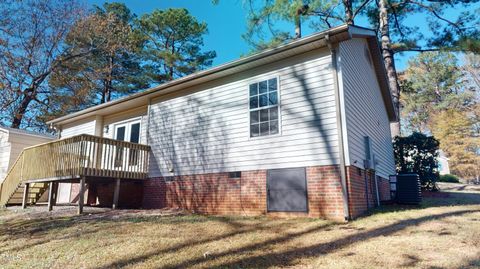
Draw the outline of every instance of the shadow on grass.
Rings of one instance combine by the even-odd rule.
[[[179,251],[185,248],[189,248],[200,245],[221,240],[226,240],[232,237],[253,232],[257,232],[267,230],[271,230],[272,226],[256,225],[248,225],[248,228],[240,229],[227,233],[201,240],[191,240],[166,249],[153,250],[142,254],[132,258],[122,259],[96,268],[98,269],[119,268],[130,265],[141,263],[153,257]],[[301,232],[289,234],[289,237],[282,237],[267,241],[270,244],[277,244],[291,239],[291,238],[320,231],[325,229],[329,226],[334,225],[332,222],[328,224],[316,225],[315,227]],[[202,261],[206,261],[205,258],[199,258],[199,260],[187,261],[184,263],[180,263],[171,267],[163,267],[166,268],[183,268],[191,264],[195,264]]]
[[[460,266],[456,267],[445,267],[433,266],[427,268],[429,269],[469,269],[476,269],[480,268],[480,258],[473,258],[475,259],[470,259],[463,262]]]
[[[88,206],[84,215],[74,215],[74,210],[62,212],[68,216],[51,215],[45,211],[31,212],[11,217],[0,222],[0,254],[8,252],[22,251],[40,245],[48,243],[53,240],[65,240],[85,237],[109,228],[116,223],[145,223],[158,224],[167,226],[185,224],[206,223],[204,222],[222,223],[234,231],[205,239],[193,238],[173,247],[145,254],[133,260],[139,262],[153,255],[172,252],[196,245],[216,241],[243,234],[260,231],[281,229],[283,224],[288,223],[293,220],[277,221],[275,225],[270,225],[265,216],[254,217],[232,216],[210,216],[184,213],[179,211],[169,212],[160,211],[152,214],[152,211],[138,210],[112,210],[88,212]],[[20,246],[7,248],[9,242],[22,239],[26,241]],[[120,261],[104,268],[123,266],[133,261],[129,260],[124,262]],[[306,221],[315,221],[310,218]],[[74,230],[68,229],[75,226]]]
[[[176,263],[162,268],[184,268],[196,265],[199,266],[203,263],[209,262],[213,259],[218,259],[226,257],[230,257],[227,262],[220,263],[215,266],[217,268],[246,268],[250,267],[261,268],[275,266],[292,266],[297,259],[316,257],[330,253],[344,248],[354,244],[382,236],[388,236],[412,226],[415,226],[428,221],[435,220],[477,212],[476,210],[459,210],[446,213],[425,216],[417,218],[404,220],[382,227],[370,230],[358,230],[358,232],[335,240],[304,247],[290,248],[280,252],[275,253],[261,252],[261,254],[235,260],[235,256],[241,256],[247,253],[258,251],[284,243],[299,237],[315,233],[324,230],[328,230],[330,225],[331,226],[336,224],[319,225],[303,231],[289,233],[281,236],[256,243],[252,243],[242,247],[212,254],[210,258],[200,257],[192,259],[180,260]],[[258,231],[262,228],[254,225],[246,229],[236,231],[203,240],[196,240],[185,242],[167,249],[154,250],[131,258],[119,260],[96,268],[108,268],[121,267],[127,265],[133,265],[144,262],[153,257],[172,252],[180,251],[185,248],[189,248],[193,246],[226,239],[239,234]],[[413,258],[410,265],[414,265],[416,262]],[[338,228],[346,227],[344,224]]]
[[[255,266],[256,267],[285,266],[292,265],[295,260],[302,258],[315,257],[339,250],[351,245],[381,236],[387,236],[411,226],[415,226],[427,221],[434,220],[471,213],[478,212],[475,210],[463,210],[446,213],[425,216],[419,218],[403,220],[396,223],[375,229],[357,233],[333,241],[317,244],[310,246],[296,248],[276,253],[271,253],[253,256],[236,261],[219,264],[217,268],[229,268],[234,266],[245,267]],[[238,249],[216,254],[213,258],[218,258],[231,255],[236,255],[246,251],[251,251],[261,249],[282,242],[292,240],[294,237],[314,232],[315,231],[304,232],[297,234],[291,234],[263,242],[249,245]],[[168,268],[180,268],[200,263],[205,261],[202,259],[195,259],[176,264]]]
[[[64,231],[70,227],[79,223],[75,218],[65,217],[54,218],[16,219],[5,221],[0,224],[0,244],[22,239],[27,240],[25,244],[15,247],[2,249],[0,253],[9,252],[14,252],[23,250],[50,242],[53,239],[48,237],[49,232],[55,231],[55,240],[64,240],[72,238],[79,238],[86,235],[97,233],[100,229],[97,225],[89,225],[84,227],[83,229],[72,232],[65,233]]]
[[[223,223],[237,231],[225,236],[231,236],[255,230],[262,230],[266,227],[250,227],[245,229],[246,225],[240,221],[246,218],[240,217],[216,216],[207,216],[177,213],[168,215],[147,215],[135,214],[136,210],[131,213],[124,213],[129,211],[119,211],[106,210],[108,211],[94,212],[78,216],[78,215],[59,216],[49,215],[45,212],[31,212],[28,214],[9,218],[0,222],[0,253],[20,251],[50,242],[52,240],[64,240],[83,237],[90,234],[94,234],[104,229],[108,229],[109,225],[113,223],[123,222],[140,223],[153,223],[165,225],[173,225],[185,223],[201,223],[211,221]],[[9,248],[2,248],[2,244],[24,239],[26,243],[20,246]],[[188,241],[185,246],[196,243],[196,241]],[[74,226],[77,227],[74,231],[68,229]],[[211,241],[223,239],[219,237]],[[77,226],[83,224],[81,228]],[[252,220],[255,218],[248,218]]]
[[[449,206],[474,205],[480,205],[480,193],[470,192],[457,192],[444,191],[438,192],[424,194],[421,205],[415,205],[395,204],[397,203],[382,205],[381,207],[373,209],[370,213],[372,214],[385,213],[395,212],[418,209],[423,209],[436,207]]]

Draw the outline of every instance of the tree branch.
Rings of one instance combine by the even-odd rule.
[[[398,19],[398,15],[395,8],[389,3],[389,5],[392,11],[395,23],[395,27],[399,32],[402,39],[405,39],[405,35],[400,24]]]
[[[359,7],[355,10],[352,16],[352,19],[354,19],[360,12],[371,0],[365,0],[365,1],[361,3]]]
[[[463,29],[461,28],[455,23],[443,17],[434,9],[430,6],[425,5],[421,3],[414,1],[408,0],[406,1],[416,5],[417,5],[426,9],[436,17],[440,20],[441,20],[447,23],[455,28],[460,32],[463,33]]]
[[[408,49],[403,49],[395,50],[395,52],[432,52],[444,50],[440,48],[429,48],[425,49],[417,48],[406,48]]]

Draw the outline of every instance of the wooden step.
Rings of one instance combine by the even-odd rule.
[[[44,183],[35,183],[30,186],[29,191],[27,198],[27,203],[30,204],[35,204],[37,201],[43,194],[48,188],[48,184]],[[10,197],[10,198],[7,203],[7,205],[11,205],[22,204],[23,202],[23,196],[25,185],[21,184]]]

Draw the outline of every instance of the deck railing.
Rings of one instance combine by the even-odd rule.
[[[49,181],[66,179],[65,180],[83,177],[104,177],[126,179],[145,179],[148,173],[148,169],[150,146],[83,134],[72,137],[25,148],[9,171],[3,182],[0,186],[0,205],[5,204],[9,197],[14,192],[21,182]]]

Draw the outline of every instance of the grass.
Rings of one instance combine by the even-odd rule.
[[[87,215],[74,216],[74,208],[56,207],[53,213],[44,212],[45,207],[34,207],[26,211],[9,209],[0,211],[0,268],[221,268],[445,268],[480,268],[480,189],[445,186],[448,195],[426,198],[420,207],[389,205],[376,210],[370,215],[349,223],[340,224],[318,219],[270,219],[263,217],[210,217],[198,215],[183,215],[178,212],[129,210],[112,211],[87,207]]]

